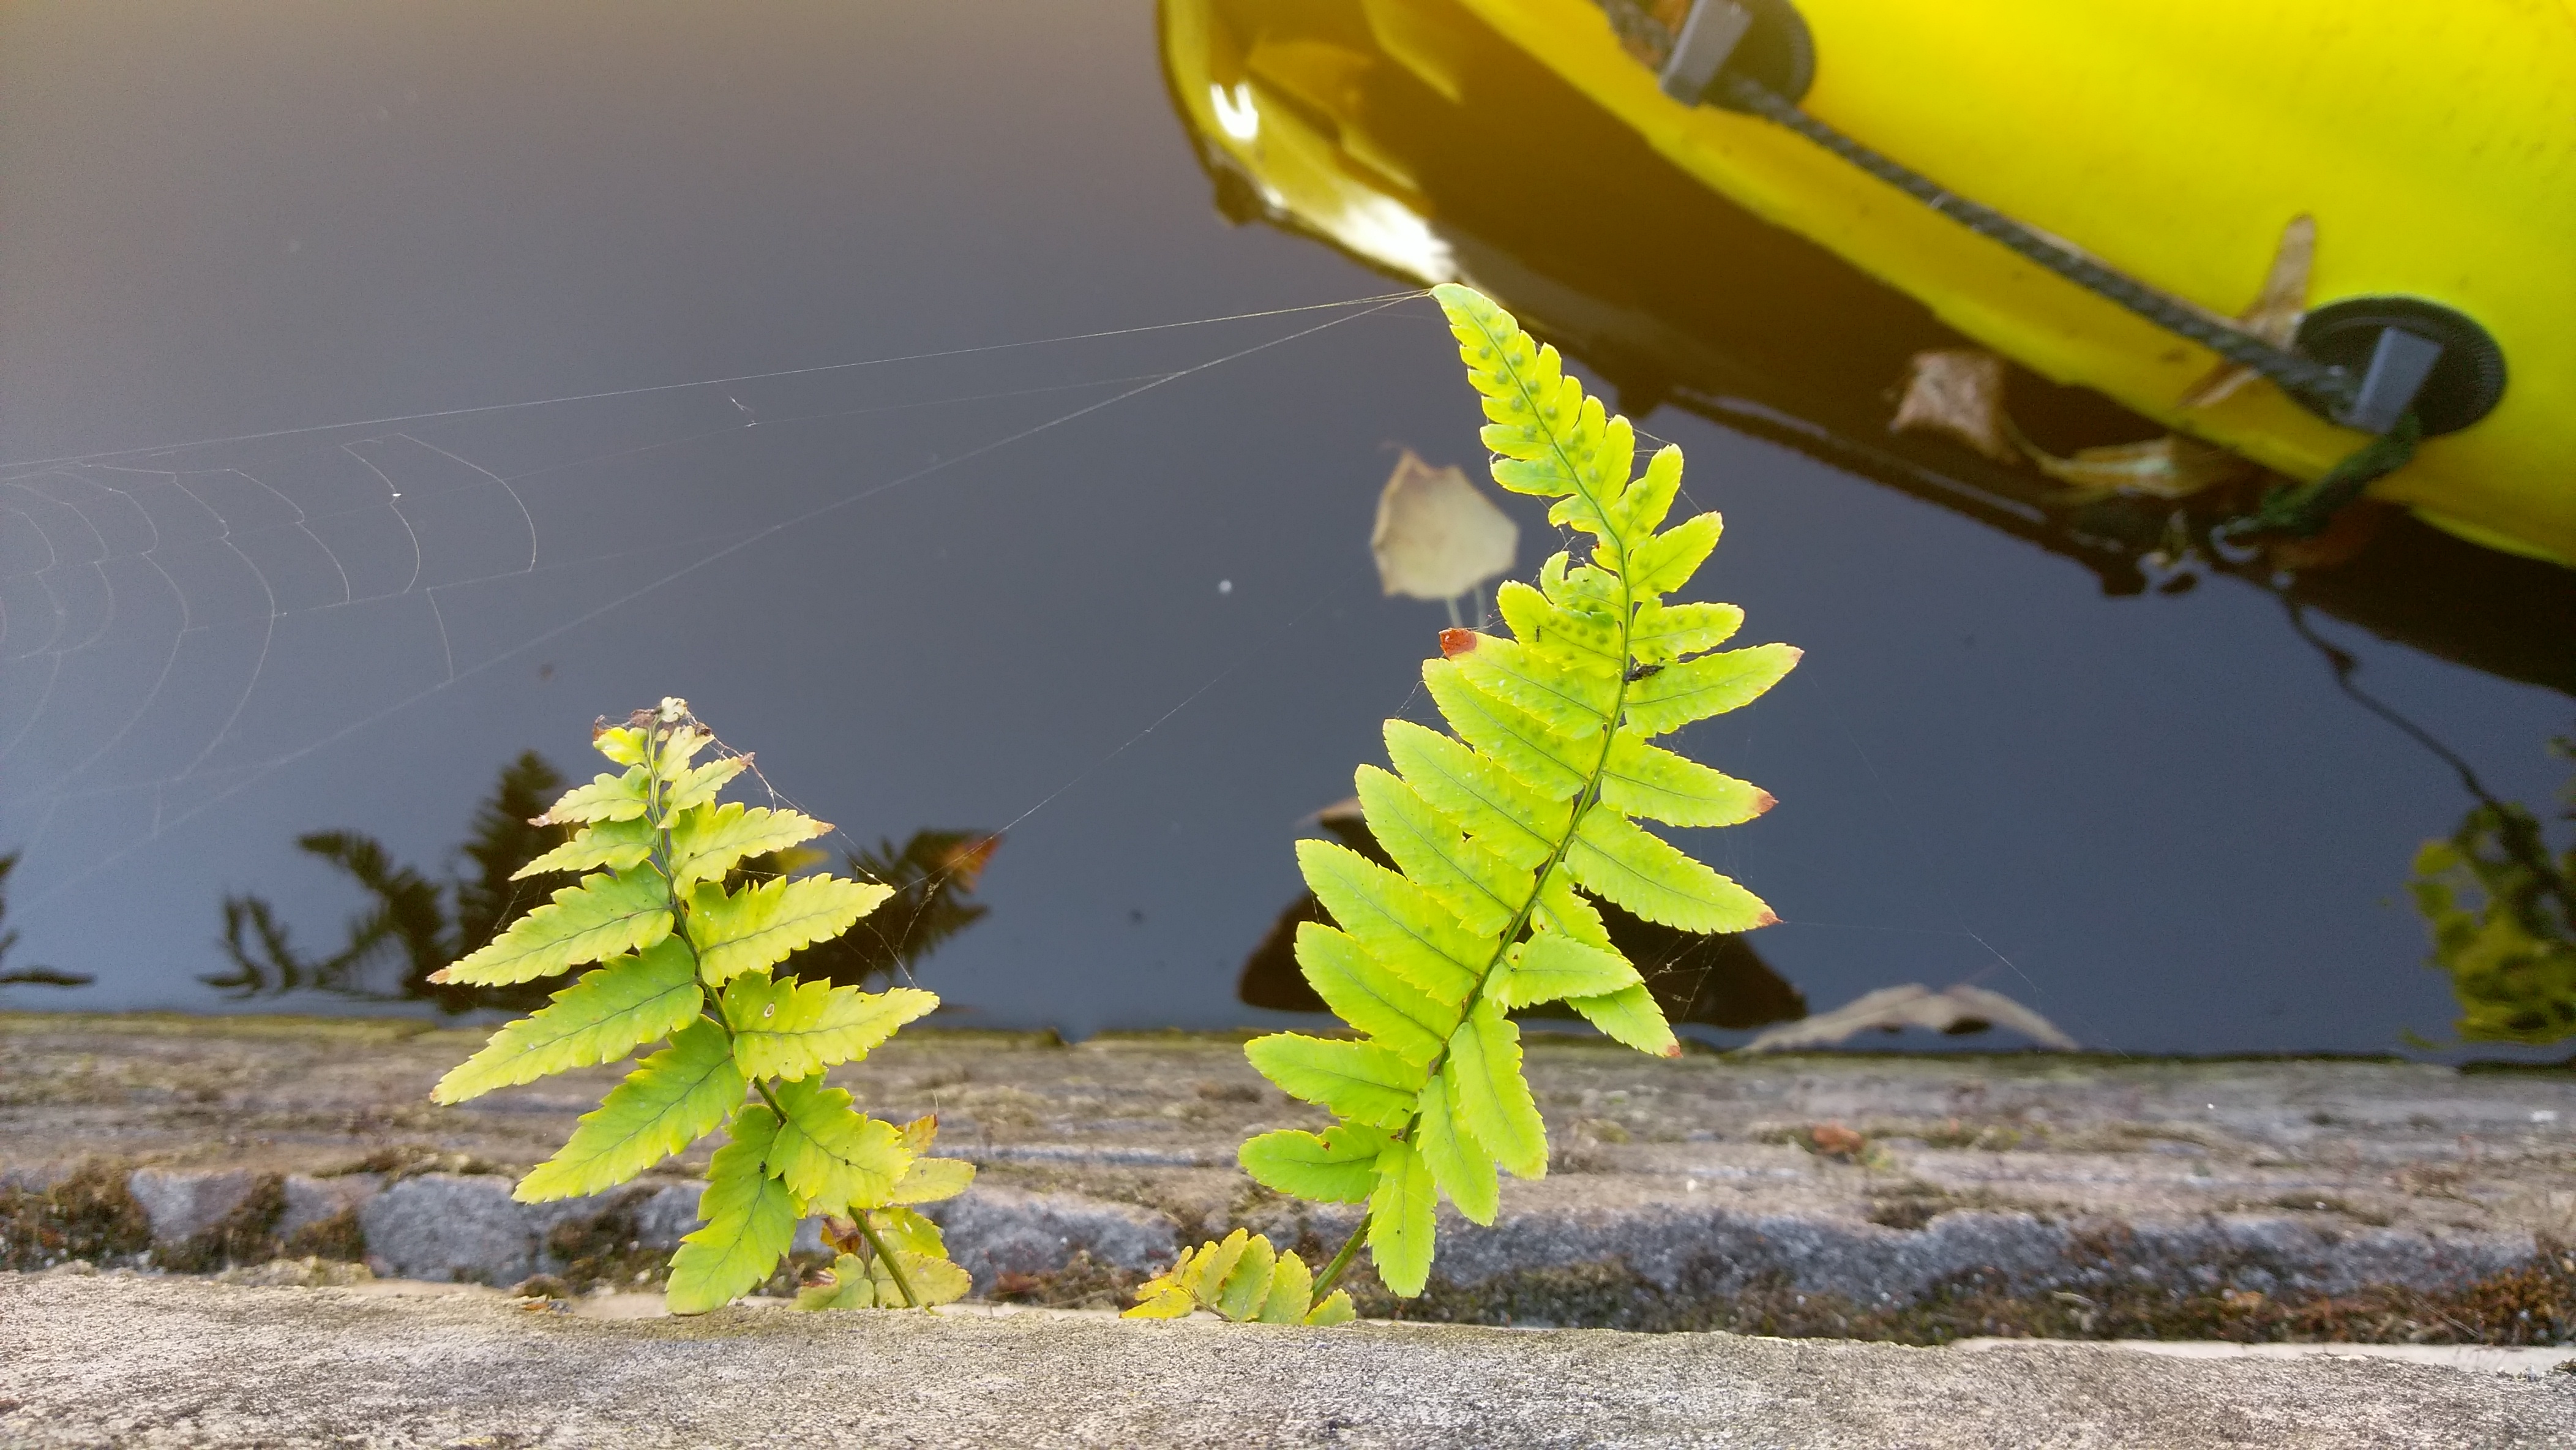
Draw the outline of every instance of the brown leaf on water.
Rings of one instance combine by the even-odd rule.
[[[2254,466],[2231,452],[2181,435],[2169,434],[2147,441],[2082,449],[2064,458],[2047,453],[2020,438],[2021,449],[2041,471],[2093,498],[2123,492],[2176,500],[2250,475]]]
[[[2045,1017],[1999,993],[1963,984],[1938,993],[1918,983],[1870,991],[1843,1007],[1765,1031],[1743,1047],[1747,1053],[1839,1044],[1867,1030],[1895,1032],[1912,1025],[1952,1034],[1980,1031],[1993,1026],[2005,1026],[2055,1050],[2076,1051],[2077,1043]]]
[[[2050,477],[2079,491],[2070,502],[2084,502],[2120,491],[2176,500],[2250,474],[2252,466],[2231,453],[2177,434],[2146,441],[2082,449],[2062,458],[2037,447],[2016,427],[2005,409],[2005,364],[2001,358],[1983,350],[1926,351],[1913,356],[1907,386],[1891,429],[1946,433],[2000,463],[2018,463],[2025,457]]]
[[[1518,526],[1455,467],[1432,468],[1407,448],[1382,491],[1370,543],[1386,594],[1445,601],[1467,593],[1485,580],[1510,571],[1516,555]]]
[[[2236,319],[2243,328],[2277,347],[2288,347],[2295,337],[2298,321],[2306,309],[2316,240],[2315,218],[2303,213],[2286,224],[2264,285],[2253,304]],[[2247,368],[2223,361],[2184,393],[2178,404],[2189,409],[2207,407],[2227,398],[2260,375]]]
[[[2019,461],[2004,410],[2005,362],[1995,354],[1977,349],[1923,351],[1912,356],[1904,393],[1890,427],[1893,432],[1926,431],[1947,434],[2000,463]]]
[[[1864,1134],[1839,1122],[1817,1124],[1808,1130],[1807,1139],[1814,1151],[1820,1155],[1855,1159],[1864,1152],[1868,1145],[1868,1139]]]

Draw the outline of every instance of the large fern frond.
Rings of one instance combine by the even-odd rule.
[[[1634,430],[1566,376],[1560,358],[1479,292],[1450,284],[1434,289],[1483,407],[1494,480],[1506,489],[1550,499],[1549,521],[1586,538],[1543,564],[1537,585],[1504,584],[1497,597],[1506,634],[1448,630],[1422,677],[1451,734],[1390,720],[1385,734],[1392,771],[1362,766],[1355,784],[1370,832],[1401,869],[1389,870],[1335,844],[1301,841],[1297,855],[1309,886],[1337,924],[1301,927],[1295,943],[1300,969],[1357,1040],[1274,1033],[1247,1045],[1251,1063],[1289,1094],[1331,1110],[1343,1123],[1325,1133],[1268,1132],[1243,1145],[1241,1164],[1260,1182],[1290,1196],[1369,1204],[1365,1234],[1380,1280],[1399,1297],[1420,1293],[1428,1279],[1440,1196],[1480,1223],[1498,1212],[1497,1169],[1533,1179],[1546,1171],[1546,1132],[1524,1074],[1513,1010],[1563,1000],[1616,1041],[1671,1057],[1680,1047],[1635,968],[1616,948],[1577,886],[1642,918],[1695,932],[1742,932],[1777,919],[1759,898],[1640,824],[1731,826],[1769,808],[1770,795],[1650,741],[1756,698],[1794,667],[1800,652],[1782,644],[1721,651],[1743,618],[1733,605],[1665,602],[1706,560],[1721,534],[1714,512],[1665,525],[1681,486],[1681,453],[1667,445],[1638,472]],[[1159,1313],[1207,1302],[1231,1314],[1251,1302],[1250,1275],[1232,1285],[1245,1253],[1210,1244],[1154,1288]],[[1328,1291],[1349,1250],[1311,1287]]]

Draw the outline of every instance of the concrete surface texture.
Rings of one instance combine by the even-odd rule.
[[[2163,1447],[2502,1447],[2576,1444],[2576,1377],[2506,1378],[2403,1363],[2332,1358],[2185,1360],[2090,1346],[2018,1346],[1981,1352],[1731,1336],[1368,1324],[1313,1331],[1193,1320],[1154,1325],[1057,1312],[804,1314],[742,1307],[691,1320],[605,1321],[526,1309],[488,1294],[402,1297],[343,1289],[246,1289],[193,1278],[0,1274],[0,1443],[15,1447],[329,1447],[1208,1446],[1550,1446]]]
[[[1433,1293],[1400,1307],[1358,1282],[1365,1312],[1488,1323],[1739,1329],[1934,1342],[1976,1335],[2558,1343],[2575,1331],[2576,1147],[2576,1077],[2564,1072],[2475,1074],[2399,1062],[2113,1060],[2046,1055],[1655,1060],[1595,1042],[1537,1036],[1528,1060],[1555,1152],[1545,1181],[1506,1183],[1503,1218],[1489,1230],[1446,1218]],[[73,1257],[203,1271],[283,1256],[369,1263],[378,1275],[507,1284],[542,1271],[579,1293],[650,1287],[671,1244],[692,1225],[704,1145],[626,1189],[573,1204],[516,1205],[510,1179],[557,1147],[615,1074],[586,1071],[440,1109],[425,1091],[484,1035],[402,1020],[0,1015],[0,1201],[0,1264],[35,1269]],[[1267,1195],[1232,1165],[1235,1145],[1260,1128],[1321,1122],[1258,1078],[1224,1036],[1111,1036],[1068,1048],[1043,1037],[914,1030],[832,1078],[882,1116],[940,1113],[942,1149],[980,1162],[977,1188],[941,1211],[980,1296],[1107,1308],[1184,1244],[1244,1224],[1319,1258],[1340,1243],[1351,1214]],[[100,1234],[82,1248],[50,1195],[78,1198]]]

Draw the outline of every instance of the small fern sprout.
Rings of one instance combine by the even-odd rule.
[[[860,1113],[847,1090],[825,1086],[826,1069],[857,1060],[938,1004],[933,993],[904,987],[876,993],[777,976],[774,969],[799,947],[836,937],[892,894],[888,887],[821,875],[727,887],[728,875],[743,858],[784,850],[832,828],[800,812],[716,801],[750,759],[724,750],[697,764],[717,739],[674,697],[618,726],[596,726],[592,745],[617,767],[566,793],[533,824],[577,828],[570,838],[517,873],[587,872],[478,950],[431,976],[430,982],[493,986],[530,982],[596,963],[531,1015],[509,1023],[433,1088],[434,1101],[452,1103],[570,1069],[616,1061],[661,1042],[578,1126],[563,1148],[520,1180],[514,1196],[534,1203],[601,1193],[723,1129],[699,1206],[704,1224],[685,1238],[673,1258],[667,1300],[674,1313],[706,1312],[756,1287],[774,1274],[803,1216],[825,1214],[842,1253],[838,1306],[924,1307],[963,1296],[966,1276],[946,1259],[938,1230],[909,1207],[960,1193],[974,1175],[971,1164],[929,1156],[936,1123],[926,1118],[902,1127]]]
[[[1668,603],[1719,542],[1719,515],[1704,512],[1664,528],[1681,483],[1681,452],[1667,445],[1636,474],[1634,430],[1563,373],[1561,360],[1482,294],[1455,284],[1434,288],[1483,406],[1493,479],[1506,489],[1551,499],[1550,522],[1590,538],[1542,564],[1536,585],[1507,581],[1496,598],[1507,635],[1451,628],[1422,678],[1450,733],[1391,719],[1383,731],[1392,770],[1362,765],[1355,781],[1369,830],[1400,870],[1323,840],[1298,843],[1301,872],[1333,921],[1300,925],[1294,951],[1302,974],[1355,1037],[1270,1034],[1247,1044],[1249,1061],[1282,1090],[1337,1116],[1324,1132],[1268,1131],[1245,1142],[1238,1159],[1255,1180],[1293,1198],[1364,1205],[1362,1225],[1310,1284],[1300,1263],[1288,1277],[1309,1297],[1329,1294],[1364,1242],[1382,1284],[1399,1298],[1419,1295],[1429,1279],[1439,1200],[1481,1225],[1498,1215],[1500,1171],[1537,1179],[1548,1166],[1547,1132],[1524,1074],[1515,1010],[1562,1000],[1610,1037],[1651,1055],[1678,1056],[1679,1043],[1636,969],[1616,948],[1586,892],[1650,921],[1692,932],[1739,933],[1777,920],[1760,899],[1637,823],[1722,828],[1770,808],[1771,795],[1654,743],[1685,725],[1750,703],[1793,669],[1800,651],[1778,643],[1721,651],[1743,618],[1731,604]],[[1151,1289],[1136,1315],[1189,1312],[1184,1293],[1237,1319],[1254,1298],[1251,1267],[1273,1257],[1263,1240],[1204,1245]]]
[[[1138,1304],[1124,1316],[1134,1318],[1182,1318],[1204,1307],[1231,1321],[1324,1326],[1350,1321],[1357,1315],[1347,1292],[1336,1290],[1318,1301],[1310,1270],[1296,1253],[1276,1251],[1267,1239],[1237,1228],[1227,1239],[1184,1250],[1172,1268],[1137,1289]]]

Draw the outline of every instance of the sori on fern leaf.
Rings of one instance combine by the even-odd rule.
[[[843,1258],[809,1307],[924,1307],[963,1296],[968,1279],[946,1256],[938,1230],[911,1207],[961,1193],[974,1175],[970,1163],[932,1157],[933,1119],[900,1126],[860,1113],[847,1091],[825,1086],[826,1069],[857,1060],[938,1004],[933,993],[905,987],[874,993],[774,973],[799,948],[836,937],[893,894],[889,887],[823,875],[726,882],[743,858],[784,850],[832,829],[801,812],[717,801],[750,759],[725,751],[696,763],[716,740],[677,698],[595,730],[592,745],[618,768],[564,794],[534,825],[576,827],[573,836],[517,873],[587,872],[478,950],[437,972],[430,981],[488,986],[531,982],[596,963],[531,1015],[509,1023],[432,1089],[445,1104],[576,1068],[614,1061],[661,1042],[579,1125],[563,1148],[520,1180],[514,1196],[527,1203],[589,1195],[623,1183],[722,1129],[699,1206],[703,1225],[685,1238],[672,1259],[667,1301],[675,1313],[705,1312],[761,1285],[778,1269],[801,1218],[821,1213]]]
[[[1562,1000],[1610,1037],[1649,1054],[1678,1055],[1679,1043],[1637,970],[1614,946],[1586,892],[1651,921],[1691,932],[1739,933],[1777,920],[1763,901],[1636,822],[1715,828],[1747,821],[1772,805],[1769,794],[1654,743],[1685,725],[1748,704],[1789,673],[1800,652],[1780,643],[1721,651],[1743,618],[1731,604],[1665,602],[1688,583],[1720,538],[1719,515],[1704,512],[1664,527],[1680,487],[1682,455],[1668,445],[1635,471],[1635,437],[1491,300],[1461,285],[1434,288],[1484,411],[1494,480],[1508,490],[1552,499],[1549,521],[1589,540],[1544,562],[1536,584],[1504,583],[1496,600],[1508,635],[1449,629],[1422,677],[1451,734],[1392,719],[1383,733],[1393,771],[1362,765],[1355,784],[1369,830],[1401,870],[1390,870],[1341,845],[1308,839],[1297,846],[1303,876],[1336,924],[1301,924],[1294,947],[1301,973],[1356,1037],[1271,1034],[1247,1044],[1251,1064],[1290,1095],[1330,1110],[1340,1121],[1320,1133],[1284,1129],[1250,1138],[1238,1156],[1254,1179],[1291,1197],[1366,1205],[1364,1223],[1305,1293],[1330,1292],[1364,1238],[1380,1281],[1400,1298],[1421,1293],[1433,1262],[1436,1210],[1442,1196],[1470,1221],[1490,1224],[1498,1213],[1499,1171],[1536,1179],[1548,1166],[1547,1133],[1524,1074],[1514,1010]],[[1222,1299],[1239,1309],[1254,1292],[1234,1283],[1249,1250],[1228,1263]],[[1138,1313],[1178,1303],[1178,1285],[1160,1290]],[[1214,1263],[1195,1282],[1203,1301]]]

